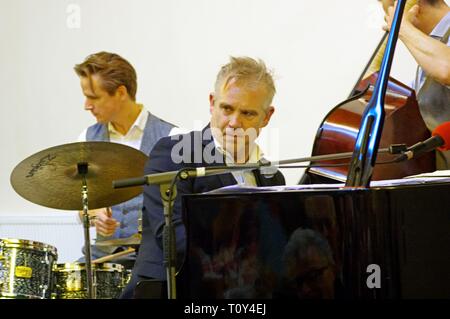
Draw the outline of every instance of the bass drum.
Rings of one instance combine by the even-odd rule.
[[[56,264],[57,256],[57,249],[50,245],[35,241],[19,239],[0,239],[0,298],[10,298],[45,299],[51,297],[52,285],[52,267]]]
[[[83,263],[65,263],[55,265],[53,272],[54,290],[52,297],[56,299],[87,299],[87,288],[85,264]],[[124,287],[124,270],[122,265],[111,263],[101,263],[99,264],[92,264],[94,289],[96,292],[96,299],[114,299],[119,297]]]

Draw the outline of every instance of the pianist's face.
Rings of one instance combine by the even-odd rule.
[[[274,111],[273,107],[269,105],[269,94],[267,89],[264,84],[245,83],[247,81],[232,79],[221,87],[220,91],[210,95],[211,126],[213,135],[227,152],[234,156],[236,162],[244,162],[247,160],[249,151],[253,145],[261,129],[267,125]]]

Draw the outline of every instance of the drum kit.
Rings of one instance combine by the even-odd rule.
[[[114,263],[107,263],[118,257],[134,252],[141,242],[140,234],[129,237],[95,242],[99,246],[130,247],[127,250],[94,260],[91,258],[89,233],[90,217],[87,210],[112,206],[130,199],[142,193],[142,187],[132,187],[120,189],[113,189],[113,181],[130,177],[142,175],[143,169],[148,157],[140,151],[125,145],[107,142],[79,142],[52,147],[39,152],[25,159],[16,166],[11,175],[11,184],[15,191],[25,199],[42,206],[64,210],[83,211],[83,223],[85,247],[85,263],[57,263],[57,248],[43,243],[29,240],[0,238],[0,298],[72,298],[76,299],[117,298],[130,278],[130,271],[124,269],[122,265]]]

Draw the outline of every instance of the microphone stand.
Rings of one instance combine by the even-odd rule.
[[[140,177],[117,180],[113,181],[113,188],[115,189],[153,184],[156,185],[160,185],[164,184],[169,185],[178,174],[181,179],[215,175],[227,173],[234,170],[252,170],[273,165],[278,166],[287,164],[291,164],[303,162],[308,162],[343,159],[352,157],[353,152],[346,152],[342,153],[330,154],[276,161],[272,162],[266,161],[261,161],[254,165],[248,164],[229,166],[217,166],[193,168],[184,168],[178,171],[171,171],[151,174]],[[395,144],[387,148],[379,149],[378,152],[382,153],[399,154],[405,152],[409,148],[404,144]]]
[[[91,248],[89,228],[90,228],[90,220],[88,212],[88,189],[87,185],[86,176],[88,172],[88,163],[78,163],[77,166],[78,174],[81,175],[82,181],[82,189],[81,196],[82,194],[83,217],[83,222],[85,245],[85,266],[87,285],[87,297],[90,299],[96,299],[96,290],[94,289],[93,276],[92,261]]]
[[[160,184],[160,192],[164,210],[164,215],[165,223],[163,229],[163,243],[164,265],[166,269],[168,299],[176,299],[176,240],[175,231],[172,220],[173,205],[177,194],[175,182],[178,174],[173,179],[172,184]]]
[[[292,164],[304,162],[313,162],[317,161],[336,160],[340,159],[351,158],[354,152],[344,152],[342,153],[330,154],[299,158],[294,159],[282,160],[275,162],[271,162],[271,164],[284,165],[288,164]],[[404,152],[407,150],[407,146],[404,144],[394,144],[387,148],[378,149],[378,153],[382,153],[399,154]]]

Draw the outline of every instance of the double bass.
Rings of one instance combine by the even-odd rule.
[[[371,100],[378,77],[382,58],[385,52],[388,34],[386,33],[381,40],[350,94],[348,99],[334,107],[323,119],[317,131],[313,145],[312,156],[349,152],[353,152],[364,112],[368,104]],[[379,144],[379,148],[386,148],[394,144],[401,144],[412,145],[431,136],[421,116],[414,90],[393,78],[389,77],[384,98],[384,123]],[[421,157],[397,163],[393,162],[396,155],[388,154],[378,154],[377,160],[373,170],[372,180],[395,179],[426,172],[434,171],[436,168],[434,152],[430,152]],[[348,159],[320,161],[311,162],[310,167],[306,169],[305,173],[300,183],[322,183],[345,182],[349,172]],[[409,10],[417,1],[409,1],[405,6],[405,10]]]

